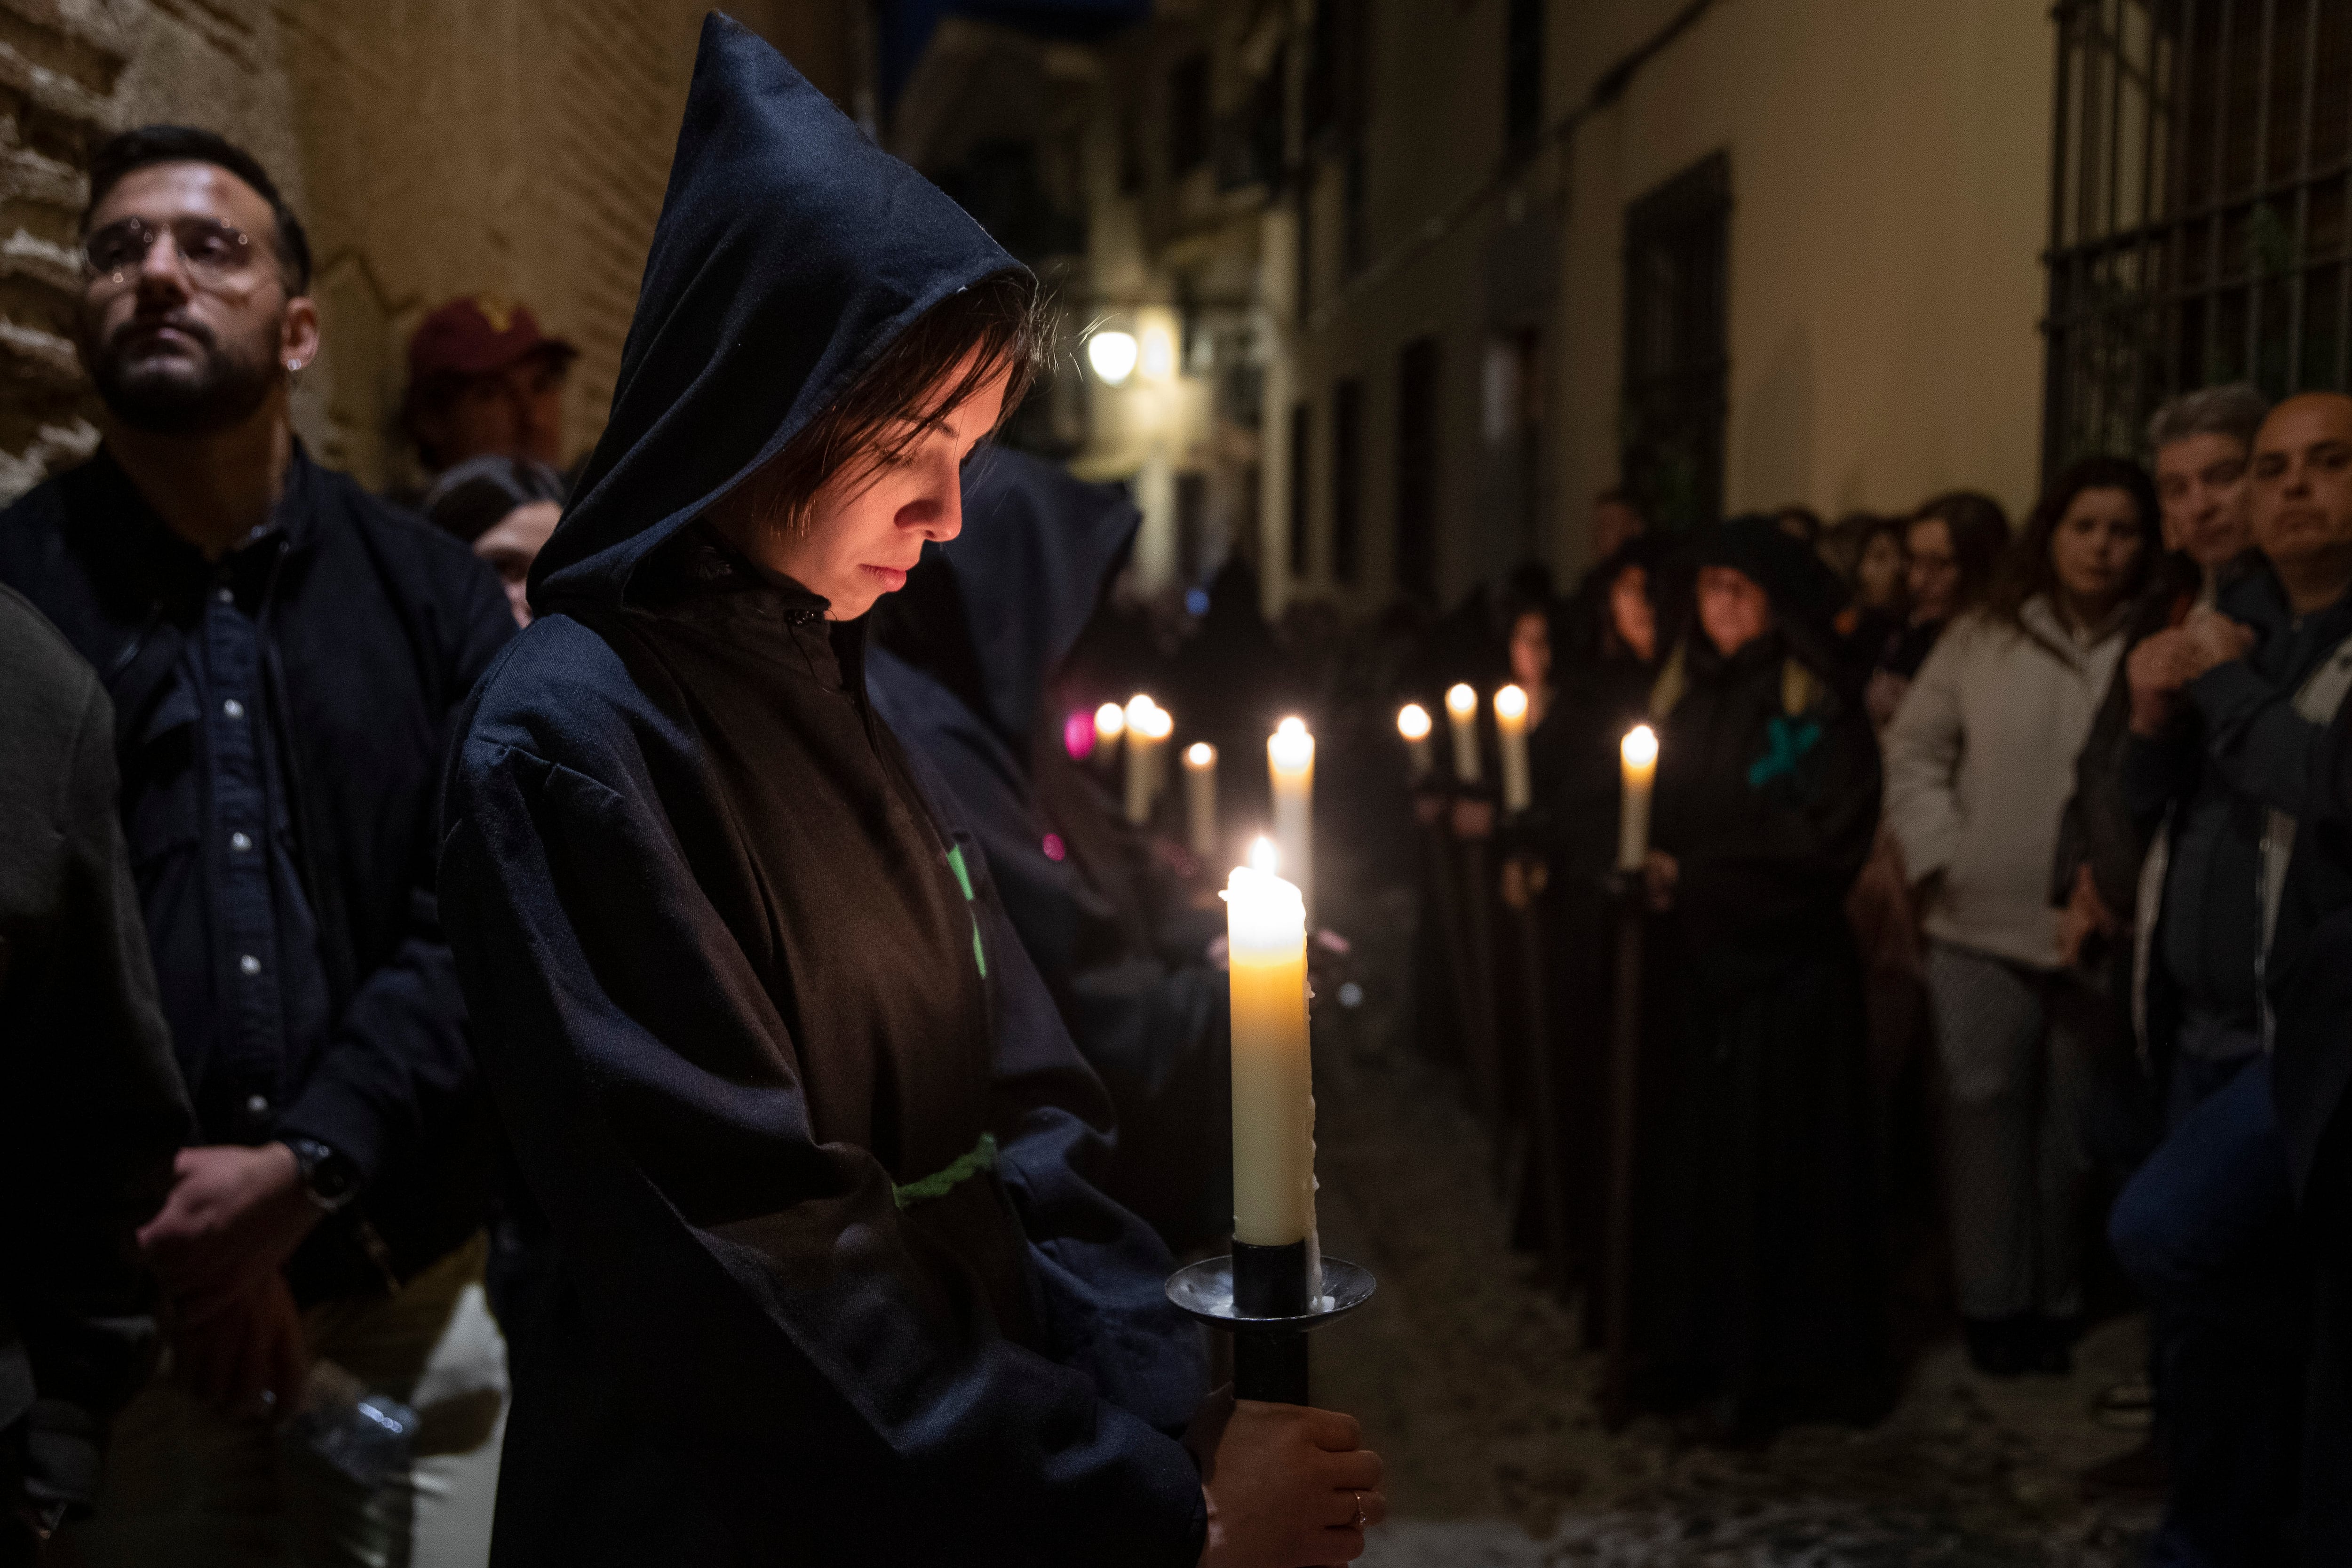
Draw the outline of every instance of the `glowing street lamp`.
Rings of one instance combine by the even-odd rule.
[[[1094,332],[1087,341],[1087,361],[1097,377],[1107,384],[1114,387],[1122,385],[1135,371],[1140,354],[1135,335],[1121,331],[1107,330]]]

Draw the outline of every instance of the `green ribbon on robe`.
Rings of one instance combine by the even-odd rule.
[[[968,905],[975,900],[974,888],[959,846],[951,846],[948,851],[948,860]],[[976,910],[970,912],[972,922],[972,951],[980,974],[984,980],[987,974],[987,965]]]
[[[998,1146],[992,1133],[982,1131],[973,1148],[935,1173],[894,1187],[893,1194],[898,1208],[903,1210],[917,1203],[943,1196],[960,1184],[982,1172],[993,1169],[997,1161]]]

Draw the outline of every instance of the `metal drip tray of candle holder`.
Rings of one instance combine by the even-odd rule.
[[[1217,1257],[1191,1264],[1168,1278],[1165,1288],[1168,1299],[1179,1309],[1202,1322],[1240,1333],[1302,1332],[1323,1326],[1362,1307],[1374,1294],[1377,1279],[1367,1268],[1326,1255],[1321,1260],[1324,1291],[1320,1310],[1293,1316],[1244,1316],[1235,1308],[1232,1257]]]

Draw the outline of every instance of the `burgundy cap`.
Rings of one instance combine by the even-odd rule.
[[[486,293],[456,299],[431,311],[417,327],[409,344],[409,369],[412,386],[447,375],[472,376],[499,372],[535,353],[552,352],[569,359],[578,352],[568,341],[544,335],[529,307],[497,294]]]

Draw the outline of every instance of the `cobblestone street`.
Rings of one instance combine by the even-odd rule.
[[[2140,1366],[2145,1339],[2137,1319],[2107,1324],[2079,1345],[2073,1376],[1989,1380],[1969,1369],[1956,1339],[1935,1346],[1915,1365],[1895,1414],[1871,1431],[1793,1428],[1761,1452],[1734,1452],[1679,1444],[1666,1424],[1648,1417],[1612,1436],[1600,1428],[1594,1400],[1601,1359],[1581,1350],[1573,1317],[1532,1281],[1532,1263],[1507,1249],[1483,1136],[1448,1075],[1382,1039],[1384,989],[1375,980],[1366,1006],[1342,1026],[1318,1031],[1318,1162],[1325,1247],[1377,1272],[1380,1294],[1361,1313],[1318,1336],[1317,1403],[1357,1413],[1388,1465],[1392,1519],[1363,1561],[1379,1568],[1700,1568],[1993,1565],[2105,1568],[2137,1564],[2156,1513],[2151,1503],[2083,1501],[2075,1473],[2134,1446],[2137,1435],[2103,1428],[2090,1414],[2097,1394]],[[1358,973],[1375,977],[1402,971],[1360,948]]]

